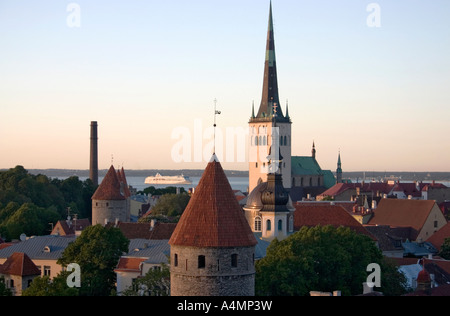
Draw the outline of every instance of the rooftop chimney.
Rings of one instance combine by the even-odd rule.
[[[98,126],[97,122],[93,121],[92,123],[91,121],[91,127],[90,148],[90,178],[96,188],[98,185]]]

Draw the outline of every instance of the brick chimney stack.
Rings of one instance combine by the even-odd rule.
[[[92,121],[94,122],[91,122],[91,127],[90,148],[90,178],[94,185],[94,186],[98,186],[98,124],[96,121]]]

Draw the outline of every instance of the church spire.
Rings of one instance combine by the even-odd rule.
[[[343,179],[342,178],[342,169],[341,154],[339,150],[338,163],[337,162],[336,178],[336,182],[338,183],[342,183]]]
[[[312,158],[314,158],[315,160],[316,156],[316,152],[315,141],[313,141],[312,154]]]
[[[276,62],[275,47],[274,32],[272,10],[272,3],[270,2],[269,22],[268,27],[267,41],[264,76],[263,91],[260,108],[256,118],[262,118],[269,117],[273,115],[273,107],[275,104],[279,106],[280,104],[279,99]],[[284,118],[281,108],[278,112],[278,118]]]

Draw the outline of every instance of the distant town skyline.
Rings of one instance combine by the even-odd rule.
[[[246,137],[253,102],[259,108],[262,89],[269,0],[219,1],[194,0],[144,1],[75,1],[41,2],[26,0],[0,0],[0,169],[22,165],[28,169],[89,169],[89,138],[91,120],[99,124],[99,169],[108,169],[111,163],[130,169],[204,169],[213,150],[214,99],[221,114],[217,116],[216,151],[223,147],[223,169],[248,170],[247,150],[237,136]],[[447,122],[450,115],[450,95],[447,90],[450,80],[450,2],[443,0],[428,2],[413,0],[352,1],[348,0],[298,1],[272,0],[273,7],[280,100],[283,110],[288,102],[292,122],[292,155],[309,156],[315,141],[318,161],[324,169],[336,170],[338,153],[342,153],[342,171],[450,171],[450,135]]]

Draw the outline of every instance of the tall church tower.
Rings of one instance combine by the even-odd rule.
[[[281,106],[279,98],[276,62],[274,32],[272,10],[272,4],[270,3],[269,21],[267,39],[266,54],[262,97],[260,107],[256,115],[254,105],[251,119],[249,122],[249,134],[250,138],[249,145],[249,193],[259,184],[268,180],[269,168],[270,164],[268,159],[269,153],[272,143],[273,136],[276,136],[279,141],[279,150],[284,159],[282,167],[282,171],[283,184],[286,189],[291,189],[291,128],[292,124],[288,112],[288,107],[286,104],[286,114],[284,115]]]

